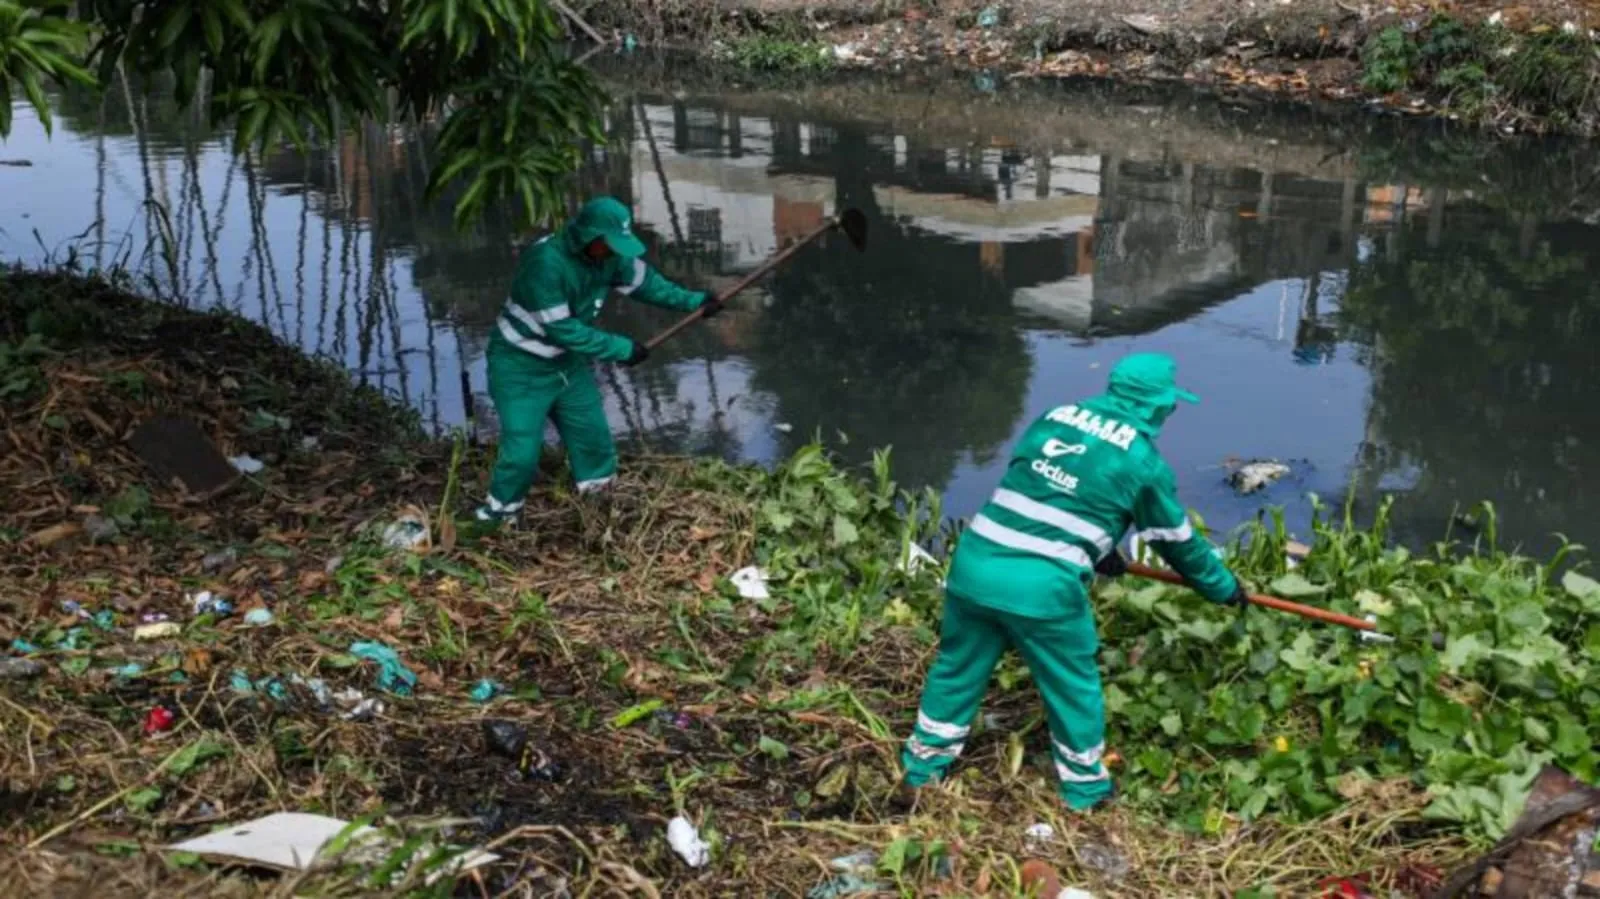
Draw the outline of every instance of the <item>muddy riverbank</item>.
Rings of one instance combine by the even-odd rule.
[[[953,64],[991,79],[1086,75],[1132,82],[1185,82],[1229,93],[1378,108],[1409,117],[1435,117],[1496,130],[1595,134],[1600,119],[1599,69],[1592,30],[1600,21],[1592,4],[1578,0],[1542,0],[1506,9],[1488,2],[1355,4],[1338,0],[1252,3],[1235,0],[1106,2],[1102,0],[1012,0],[1008,2],[801,3],[794,0],[740,0],[660,5],[603,0],[585,14],[618,42],[684,46],[755,68],[787,68],[811,71],[839,67],[897,71],[930,62]]]

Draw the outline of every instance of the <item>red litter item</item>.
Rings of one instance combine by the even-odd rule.
[[[1342,878],[1337,876],[1325,878],[1317,885],[1325,891],[1320,894],[1325,899],[1373,899],[1372,895],[1366,888],[1368,878],[1364,875],[1358,875],[1348,878]]]
[[[144,721],[143,730],[147,736],[163,732],[170,729],[176,721],[176,716],[169,708],[158,706],[150,710]]]

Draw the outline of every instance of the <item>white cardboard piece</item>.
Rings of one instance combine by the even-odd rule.
[[[313,866],[321,849],[347,828],[351,822],[315,814],[283,812],[235,825],[167,847],[172,850],[288,871],[305,871]],[[378,830],[364,826],[357,829],[349,843],[349,852],[371,851],[386,838]],[[476,850],[467,850],[446,868],[461,872],[498,860],[499,856]]]

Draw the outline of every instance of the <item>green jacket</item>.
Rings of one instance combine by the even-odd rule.
[[[640,258],[625,258],[616,254],[597,264],[585,257],[577,235],[570,226],[527,247],[520,256],[508,300],[500,314],[490,345],[490,352],[517,350],[543,361],[556,370],[570,370],[594,359],[616,362],[628,359],[634,343],[628,338],[593,326],[610,290],[662,307],[691,312],[705,300],[705,293],[685,289],[665,278]]]
[[[960,537],[948,577],[948,589],[973,602],[1025,617],[1050,618],[1083,613],[1095,563],[1111,551],[1130,526],[1200,593],[1213,602],[1226,601],[1237,584],[1209,542],[1195,532],[1177,495],[1174,475],[1153,444],[1163,417],[1122,398],[1106,395],[1055,409],[1035,421],[1022,436],[998,489]]]

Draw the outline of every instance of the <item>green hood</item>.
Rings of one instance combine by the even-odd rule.
[[[1156,353],[1140,353],[1126,356],[1114,366],[1108,379],[1107,392],[1085,403],[1114,414],[1152,438],[1159,435],[1161,428],[1180,402],[1196,403],[1200,401],[1196,395],[1177,386],[1175,381],[1176,363],[1168,355]]]

